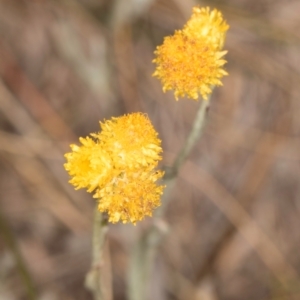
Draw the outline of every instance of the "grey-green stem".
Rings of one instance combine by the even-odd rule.
[[[173,188],[179,169],[186,159],[200,136],[204,127],[206,114],[210,99],[206,100],[202,100],[196,116],[194,122],[193,126],[184,146],[177,157],[171,168],[167,170],[162,183],[166,185],[166,188],[162,197],[162,205],[155,211],[152,225],[144,233],[134,246],[131,256],[129,268],[128,296],[129,300],[143,300],[146,298],[147,288],[155,258],[157,248],[163,236],[168,230],[168,226],[162,219],[168,203],[170,199],[169,195]]]
[[[92,260],[91,267],[89,271],[86,276],[85,283],[86,288],[90,290],[93,294],[94,300],[104,300],[104,288],[102,285],[102,271],[101,273],[103,262],[103,255],[105,240],[108,228],[108,222],[106,217],[102,213],[98,211],[97,204],[94,211],[93,225],[92,248]]]

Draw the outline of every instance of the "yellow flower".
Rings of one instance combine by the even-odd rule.
[[[65,168],[72,177],[72,178],[69,182],[74,185],[76,189],[83,188],[87,188],[87,192],[91,192],[97,188],[104,186],[111,177],[113,172],[112,163],[111,159],[108,154],[102,146],[89,137],[79,139],[82,144],[82,146],[70,145],[72,152],[65,154],[67,161],[64,165]]]
[[[160,205],[160,196],[163,192],[164,186],[157,185],[157,181],[162,178],[163,172],[154,170],[161,158],[160,154],[162,151],[160,144],[161,141],[157,138],[157,133],[146,115],[139,113],[134,113],[100,123],[101,129],[100,133],[91,134],[92,137],[80,138],[81,146],[71,145],[72,152],[65,154],[67,161],[64,165],[71,177],[70,183],[74,185],[76,189],[83,188],[87,188],[88,192],[94,192],[94,198],[99,199],[98,208],[101,212],[107,212],[109,216],[109,221],[115,223],[119,221],[135,223],[147,216],[151,216],[153,210]]]
[[[162,177],[163,173],[160,171],[154,172],[150,170],[144,169],[134,171],[132,170],[120,173],[118,177],[114,177],[110,183],[105,186],[105,188],[98,190],[94,197],[101,199],[98,206],[98,209],[103,212],[107,211],[109,215],[109,221],[113,223],[120,221],[124,223],[131,222],[134,224],[138,221],[142,220],[145,216],[152,216],[152,211],[160,205],[160,197],[163,191],[164,186],[157,186],[156,181]]]
[[[193,14],[182,30],[176,31],[174,35],[165,38],[163,44],[157,47],[155,53],[156,57],[153,61],[157,66],[153,75],[162,81],[163,91],[174,90],[175,98],[186,96],[195,100],[197,100],[200,93],[205,100],[211,92],[213,86],[218,86],[222,85],[221,78],[228,73],[222,68],[226,61],[222,58],[228,51],[221,51],[224,43],[226,32],[229,28],[226,22],[222,19],[222,14],[218,11],[214,9],[211,13],[209,8],[199,8],[197,7],[193,9]]]
[[[137,168],[144,167],[155,164],[161,158],[160,154],[162,150],[160,146],[160,141],[157,137],[157,134],[150,121],[146,115],[139,113],[128,115],[110,120],[109,120],[104,123],[100,123],[101,127],[101,132],[98,134],[92,135],[100,140],[104,148],[109,152],[114,164],[118,168]]]
[[[183,32],[184,30],[185,34],[193,38],[204,40],[209,44],[216,50],[218,51],[222,49],[224,44],[226,32],[229,27],[227,23],[223,20],[222,13],[215,9],[210,12],[210,8],[208,7],[203,8],[195,7],[193,9],[193,13],[190,19],[184,27]]]

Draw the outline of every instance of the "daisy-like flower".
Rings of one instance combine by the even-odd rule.
[[[98,190],[94,197],[101,199],[99,202],[98,209],[103,212],[107,210],[109,217],[109,221],[113,223],[117,222],[120,220],[124,222],[131,222],[134,224],[138,221],[142,220],[145,216],[152,216],[152,211],[160,205],[160,199],[164,187],[156,185],[156,181],[160,179],[164,174],[160,171],[154,171],[149,168],[142,168],[139,170],[130,170],[122,172],[103,188]]]
[[[200,93],[205,100],[211,92],[213,86],[218,86],[222,85],[221,78],[228,73],[222,68],[226,61],[222,58],[228,51],[222,51],[226,32],[229,27],[223,19],[222,14],[215,9],[212,12],[208,7],[204,8],[194,7],[192,15],[182,30],[176,31],[174,35],[165,38],[163,44],[157,47],[155,53],[156,57],[153,61],[157,66],[153,75],[162,81],[163,91],[174,90],[175,98],[186,96],[197,101]]]
[[[109,155],[101,145],[90,137],[85,138],[81,138],[79,139],[82,144],[83,145],[79,146],[73,144],[69,147],[71,147],[72,152],[65,154],[67,161],[64,165],[69,174],[72,178],[69,182],[77,189],[83,188],[87,188],[87,192],[93,192],[97,188],[103,187],[110,179],[113,174],[113,168],[112,161]]]
[[[195,7],[193,9],[193,13],[191,17],[186,24],[183,29],[186,35],[199,39],[205,39],[207,43],[211,44],[211,45],[215,50],[219,51],[223,48],[225,40],[226,33],[229,27],[227,23],[223,19],[221,12],[215,9],[210,12],[210,8],[208,7],[203,8]]]
[[[86,188],[88,192],[94,192],[94,198],[98,199],[98,209],[102,212],[107,212],[109,216],[109,221],[113,223],[120,221],[124,223],[130,222],[135,223],[147,216],[151,216],[154,209],[160,205],[160,197],[165,186],[158,185],[157,181],[162,178],[164,172],[156,171],[157,163],[161,158],[162,149],[160,145],[161,141],[157,137],[157,133],[146,115],[139,113],[133,113],[117,118],[113,118],[100,124],[102,131],[91,135],[92,137],[80,138],[81,146],[71,145],[72,152],[66,154],[67,163],[63,165],[72,178],[70,182],[77,189],[82,188]]]
[[[123,169],[122,168],[136,169],[150,165],[156,164],[161,158],[160,154],[162,150],[160,146],[160,141],[157,137],[157,134],[148,117],[140,113],[136,113],[113,119],[100,124],[101,128],[101,133],[92,135],[96,138],[100,140],[102,145],[109,153],[114,163],[115,167]]]

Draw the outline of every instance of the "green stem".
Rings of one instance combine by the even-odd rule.
[[[202,100],[202,102],[198,110],[191,130],[184,146],[181,150],[176,159],[171,169],[171,172],[167,173],[167,177],[176,177],[179,170],[181,166],[184,162],[194,146],[201,134],[204,127],[206,113],[209,105],[210,99],[206,100]]]
[[[93,295],[95,300],[103,300],[104,298],[103,291],[104,289],[102,285],[102,272],[101,272],[103,261],[103,253],[105,241],[106,236],[108,228],[108,223],[107,219],[103,214],[98,211],[97,204],[94,211],[93,227],[92,246],[92,262],[90,270],[86,276],[85,284],[86,288],[90,290]]]
[[[155,211],[154,216],[153,224],[149,229],[145,231],[141,238],[139,239],[134,247],[131,257],[129,269],[129,283],[128,296],[129,300],[144,300],[147,290],[147,288],[153,265],[157,248],[163,236],[167,231],[167,224],[162,219],[168,203],[170,199],[169,195],[174,185],[179,170],[191,151],[201,134],[204,127],[206,114],[209,103],[209,100],[203,100],[196,115],[193,126],[185,144],[180,152],[171,168],[167,170],[162,183],[167,185],[162,198],[162,205]]]

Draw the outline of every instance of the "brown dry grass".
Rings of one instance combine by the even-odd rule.
[[[165,151],[164,162],[169,164],[183,144],[191,125],[198,103],[188,100],[175,101],[172,93],[162,94],[160,82],[150,76],[155,68],[152,63],[154,48],[168,35],[181,28],[191,12],[191,7],[198,3],[221,9],[230,26],[226,46],[228,63],[226,67],[230,75],[224,79],[224,87],[215,90],[204,135],[191,154],[178,179],[166,218],[172,228],[159,251],[149,292],[149,299],[212,300],[252,300],[299,299],[300,243],[300,103],[300,36],[299,1],[249,1],[209,1],[177,0],[139,1],[139,6],[134,1],[82,0],[78,1],[32,0],[0,0],[0,188],[0,299],[29,299],[15,253],[18,248],[29,272],[39,299],[92,299],[83,286],[84,277],[90,265],[92,215],[94,202],[90,195],[82,191],[74,191],[63,168],[63,154],[69,150],[69,144],[77,141],[78,137],[98,130],[98,120],[134,111],[146,112],[159,132]],[[104,271],[113,278],[112,291],[115,300],[125,299],[128,258],[133,243],[147,224],[147,220],[136,226],[119,224],[110,226]]]

